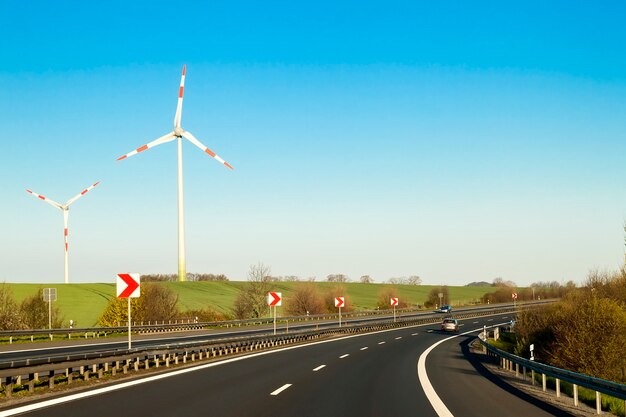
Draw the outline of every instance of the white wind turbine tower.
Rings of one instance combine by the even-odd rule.
[[[69,233],[68,228],[68,222],[69,206],[96,186],[101,182],[96,182],[96,183],[85,189],[62,205],[42,195],[36,193],[29,189],[25,191],[40,199],[63,211],[64,223],[64,281],[67,285],[69,281],[68,260],[68,237]]]
[[[182,138],[186,139],[199,148],[224,165],[232,170],[234,168],[204,145],[189,132],[184,130],[181,126],[184,85],[186,70],[186,65],[184,65],[182,71],[177,107],[174,120],[174,130],[159,138],[128,153],[116,159],[119,161],[158,145],[172,141],[177,139],[178,143],[178,281],[186,281],[186,264],[185,249],[184,226],[183,187],[182,156]]]

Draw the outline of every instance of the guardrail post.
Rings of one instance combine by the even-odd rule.
[[[531,370],[531,380],[533,387],[535,384],[535,371],[533,370]]]
[[[5,394],[6,398],[10,398],[12,397],[13,389],[13,377],[6,377],[5,380]]]
[[[574,406],[578,407],[578,386],[577,384],[573,384],[573,390]]]
[[[13,337],[11,335],[9,339],[10,344],[12,344]]]
[[[515,367],[516,378],[519,378],[519,364],[517,363],[516,362]]]
[[[546,375],[542,373],[542,390],[545,392],[547,388],[546,381]]]
[[[600,392],[596,391],[596,412],[599,416],[602,412],[601,407],[601,396]]]
[[[560,385],[560,379],[556,378],[556,397],[559,398],[560,398],[561,394]]]
[[[527,380],[526,379],[526,368],[527,367],[523,366],[523,381]]]

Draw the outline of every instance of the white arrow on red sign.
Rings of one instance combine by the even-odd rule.
[[[117,274],[117,298],[135,298],[140,297],[140,274],[136,273],[123,273],[121,274]]]
[[[390,301],[391,306],[397,306],[399,301],[397,297],[392,297]]]
[[[271,306],[281,306],[282,302],[282,294],[278,292],[269,292],[268,297],[268,305]]]
[[[345,303],[345,301],[344,297],[336,297],[335,300],[335,307],[343,307]]]

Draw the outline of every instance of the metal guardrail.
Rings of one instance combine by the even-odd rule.
[[[565,381],[574,385],[574,402],[577,407],[578,403],[578,386],[592,390],[596,392],[596,410],[599,415],[601,412],[601,401],[599,393],[601,393],[626,401],[626,384],[622,384],[615,382],[593,377],[530,360],[501,350],[489,344],[485,334],[481,333],[479,337],[480,342],[486,352],[499,358],[501,366],[512,371],[515,364],[515,373],[519,375],[519,367],[522,366],[524,378],[528,370],[542,374],[543,390],[546,391],[546,375],[556,379],[557,392],[557,396],[560,396],[560,381]],[[534,383],[534,373],[533,375],[533,385]]]
[[[207,322],[195,322],[191,319],[180,320],[157,323],[133,325],[132,330],[137,333],[156,333],[160,332],[193,330],[224,327],[228,328],[245,326],[268,325],[273,323],[273,318],[266,317],[250,319]],[[95,338],[97,334],[127,333],[127,325],[111,327],[97,327],[75,328],[43,329],[0,331],[0,338],[8,338],[11,344],[14,338],[28,336],[32,339],[36,336],[67,335],[84,334],[86,338],[91,333]],[[338,320],[338,314],[319,314],[306,316],[284,316],[276,319],[280,322],[300,322],[330,320]],[[384,316],[391,314],[392,309],[387,310],[367,310],[342,313],[342,317],[350,318]],[[514,307],[512,303],[484,306],[478,306],[453,310],[453,314],[459,314],[469,311],[481,311],[485,310],[496,311],[500,309]],[[398,315],[414,313],[418,315],[428,315],[434,312],[415,308],[396,309]],[[517,306],[539,305],[547,303],[554,302],[554,300],[543,300],[536,302],[528,302]]]

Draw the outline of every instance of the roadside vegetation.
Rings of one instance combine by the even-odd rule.
[[[626,384],[626,345],[624,341],[626,334],[626,268],[613,273],[597,271],[590,273],[584,286],[576,289],[569,288],[560,302],[535,310],[519,313],[516,327],[517,341],[515,353],[524,357],[529,357],[529,344],[535,344],[535,356],[538,361],[592,376]]]
[[[49,307],[47,302],[43,301],[42,288],[38,288],[35,292],[25,298],[18,304],[15,300],[11,287],[3,282],[0,286],[0,329],[5,330],[36,329],[41,329],[48,328],[49,322]],[[50,313],[52,327],[61,327],[64,318],[60,314],[57,306],[52,306]]]

